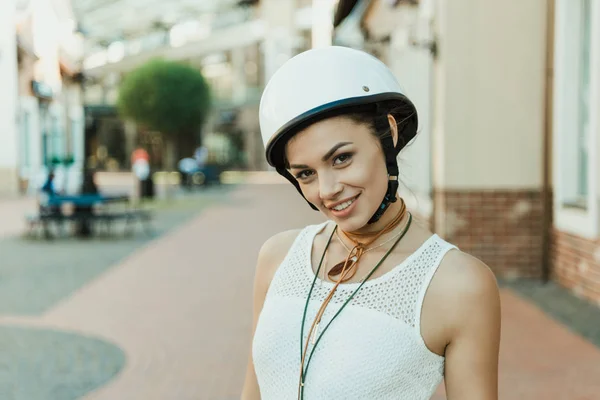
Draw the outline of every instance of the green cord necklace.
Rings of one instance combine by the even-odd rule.
[[[319,342],[330,325],[352,299],[364,284],[381,265],[408,231],[412,220],[412,214],[409,213],[409,218],[406,226],[399,237],[381,259],[365,277],[361,280],[360,284],[349,297],[335,314],[319,335],[314,342],[313,347],[309,355],[305,368],[301,369],[300,373],[299,390],[298,400],[304,399],[304,385],[311,359]],[[300,353],[302,361],[306,353],[303,350],[303,335],[309,301],[321,268],[326,252],[337,229],[337,225],[333,230],[327,242],[321,258],[307,297],[303,313],[300,336]],[[312,332],[308,333],[307,341],[311,341]]]

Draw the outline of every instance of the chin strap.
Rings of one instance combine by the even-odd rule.
[[[372,224],[378,221],[388,208],[391,203],[397,202],[397,196],[396,196],[399,185],[397,176],[389,176],[388,187],[386,194],[381,204],[375,213],[368,222],[368,224]]]
[[[399,185],[398,177],[399,173],[399,170],[397,162],[397,152],[395,148],[392,136],[389,135],[382,138],[381,141],[383,151],[385,158],[386,165],[388,176],[388,185],[386,193],[380,205],[374,214],[368,222],[370,224],[377,222],[388,208],[390,204],[397,201],[397,193]],[[387,118],[384,124],[387,124]],[[383,125],[380,129],[384,129]]]

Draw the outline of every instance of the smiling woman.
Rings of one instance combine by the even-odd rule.
[[[382,62],[363,52],[335,46],[307,51],[291,59],[277,71],[263,92],[260,109],[261,128],[268,162],[292,183],[313,209],[320,211],[329,221],[299,230],[281,233],[268,240],[260,250],[255,279],[254,308],[254,337],[242,399],[400,399],[429,400],[444,377],[448,399],[497,400],[497,375],[500,325],[499,295],[495,279],[488,267],[415,222],[398,194],[398,153],[417,135],[417,112],[412,102],[403,94],[395,78]]]

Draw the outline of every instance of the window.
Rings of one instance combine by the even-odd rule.
[[[598,199],[600,180],[600,134],[600,115],[595,111],[599,109],[600,91],[600,0],[556,0],[556,11],[554,73],[553,148],[554,212],[555,226],[560,230],[585,237],[596,238],[600,231],[600,204]]]
[[[570,119],[572,120],[571,126],[573,131],[571,138],[566,140],[565,147],[565,152],[563,160],[566,173],[564,177],[564,183],[565,191],[562,205],[573,208],[584,209],[588,208],[590,158],[589,153],[591,128],[590,124],[591,96],[591,84],[592,16],[591,0],[579,0],[571,4],[577,6],[576,18],[571,21],[578,22],[573,32],[573,42],[576,46],[573,50],[574,60],[572,74],[573,90],[572,94],[574,109]]]
[[[587,208],[588,185],[589,173],[588,175],[589,164],[588,149],[590,130],[590,93],[591,35],[591,0],[581,0],[581,19],[580,49],[578,91],[578,108],[577,141],[576,164],[577,175],[575,192],[571,203],[576,207]]]

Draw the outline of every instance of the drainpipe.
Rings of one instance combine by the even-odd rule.
[[[542,275],[542,281],[545,283],[549,282],[551,277],[551,232],[553,225],[553,210],[552,187],[551,163],[553,120],[553,93],[554,71],[555,11],[555,0],[547,0],[546,27],[546,45],[544,109],[543,144],[543,169],[542,198],[543,205],[542,226],[542,255],[541,259]]]

